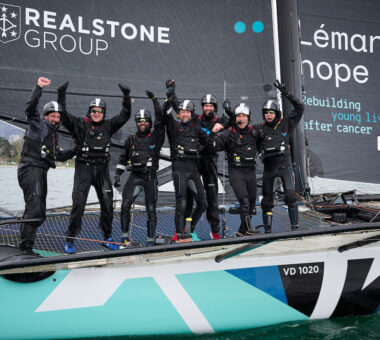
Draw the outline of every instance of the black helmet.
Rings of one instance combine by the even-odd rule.
[[[152,117],[151,113],[148,110],[144,109],[140,109],[135,115],[135,122],[137,123],[142,119],[146,119],[150,124],[152,121]]]
[[[104,111],[104,117],[105,119],[106,111],[106,104],[104,100],[100,98],[96,98],[92,100],[89,105],[89,108],[87,116],[90,117],[91,109],[94,107],[99,107],[103,109]]]
[[[265,119],[265,113],[270,110],[273,110],[276,114],[276,119],[280,119],[281,117],[281,112],[279,104],[277,100],[271,99],[272,100],[267,100],[264,104],[262,108],[262,113],[264,121]]]
[[[61,113],[62,111],[62,106],[58,103],[55,101],[50,101],[44,105],[43,112],[44,116],[45,116],[52,112],[57,112]]]
[[[235,107],[233,113],[234,111],[234,116],[235,118],[238,114],[242,113],[248,116],[248,118],[250,118],[251,112],[247,104],[243,103],[241,103]]]
[[[190,111],[192,113],[195,111],[195,107],[193,103],[189,100],[184,100],[184,101],[180,103],[178,107],[178,111],[183,110]]]
[[[217,112],[218,108],[217,100],[216,97],[211,94],[206,94],[206,95],[202,97],[201,102],[202,107],[204,106],[202,105],[209,103],[214,105],[214,112]]]

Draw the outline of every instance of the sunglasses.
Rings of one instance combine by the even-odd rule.
[[[272,110],[268,110],[264,113],[267,114],[276,114],[275,111]]]
[[[146,122],[150,122],[150,120],[145,118],[141,118],[137,120],[137,123]]]
[[[102,109],[91,109],[91,113],[95,113],[102,114],[104,113],[104,110]]]

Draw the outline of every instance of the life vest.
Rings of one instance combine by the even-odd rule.
[[[135,134],[130,139],[130,147],[129,162],[130,168],[127,170],[134,171],[138,171],[147,172],[154,169],[158,169],[158,159],[155,153],[155,145],[152,144],[152,137],[151,139],[152,132],[143,137],[140,137]]]
[[[241,167],[248,168],[256,166],[256,161],[257,147],[256,145],[257,141],[257,137],[254,133],[254,128],[251,126],[249,126],[249,133],[240,133],[233,127],[228,128],[232,133],[233,138],[235,142],[233,148],[229,151],[227,155],[228,163],[230,167]]]
[[[280,120],[274,127],[268,126],[264,124],[260,132],[260,148],[264,159],[289,153],[289,138],[286,132],[278,128],[282,120]]]
[[[191,121],[188,125],[183,125],[177,122],[177,131],[175,147],[174,152],[175,150],[175,157],[178,159],[183,159],[198,158],[201,150],[202,149],[198,135],[197,129]]]
[[[107,124],[94,125],[88,122],[88,127],[86,133],[85,139],[76,160],[90,163],[101,164],[105,164],[109,162],[110,156],[110,147],[111,139],[110,132],[106,125]]]
[[[21,162],[28,162],[34,165],[47,169],[50,167],[55,168],[56,141],[56,134],[49,131],[46,137],[41,139],[40,141],[36,141],[26,136],[25,133],[23,148],[21,154]]]

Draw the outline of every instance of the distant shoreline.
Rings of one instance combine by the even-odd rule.
[[[18,164],[13,164],[15,165],[9,164],[0,164],[0,168],[17,168],[18,166]],[[72,166],[57,166],[56,169],[73,169],[76,167]]]

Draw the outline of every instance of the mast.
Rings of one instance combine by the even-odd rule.
[[[297,0],[281,0],[277,2],[278,26],[281,75],[281,82],[286,84],[287,89],[297,97],[302,99],[302,86],[301,81],[302,77],[301,64],[302,66],[300,51],[300,38],[298,21]],[[307,181],[306,162],[304,124],[303,116],[295,130],[290,137],[292,161],[295,173],[296,192],[303,195],[308,187]],[[292,111],[292,106],[288,100],[283,100],[283,112],[288,114]]]

